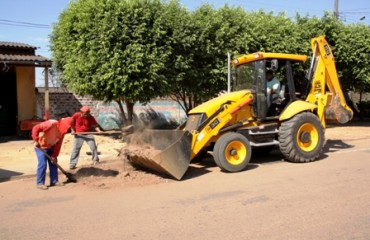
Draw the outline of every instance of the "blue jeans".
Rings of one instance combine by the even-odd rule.
[[[97,148],[94,137],[93,135],[75,135],[74,137],[74,141],[73,148],[70,161],[70,167],[73,167],[77,165],[80,152],[82,146],[85,141],[86,141],[89,146],[92,153],[92,160],[98,162],[99,160],[97,150]]]
[[[54,183],[58,182],[58,169],[57,165],[55,165],[48,159],[47,158],[41,150],[35,147],[35,151],[37,156],[38,161],[37,172],[37,185],[44,185],[45,183],[47,164],[49,165],[50,177],[50,184],[54,184]],[[52,150],[50,149],[44,149],[44,151],[50,155],[52,155]]]

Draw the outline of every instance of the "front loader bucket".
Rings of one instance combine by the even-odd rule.
[[[191,147],[192,137],[191,132],[179,130],[145,130],[145,131],[131,135],[129,140],[128,153],[129,159],[133,164],[161,173],[169,175],[179,180],[183,177],[189,166],[191,153]]]

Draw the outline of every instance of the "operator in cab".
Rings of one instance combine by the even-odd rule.
[[[266,71],[267,87],[267,96],[268,108],[274,100],[278,98],[280,89],[280,81],[274,74],[273,70],[268,70]]]

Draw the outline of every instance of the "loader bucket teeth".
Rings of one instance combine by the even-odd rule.
[[[188,169],[190,161],[192,136],[190,132],[179,130],[146,130],[140,133],[136,133],[131,136],[129,140],[129,149],[128,153],[129,159],[133,165],[135,165],[174,177],[175,179],[180,180]]]

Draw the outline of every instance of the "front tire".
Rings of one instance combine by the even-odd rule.
[[[324,130],[322,125],[320,121],[317,116],[312,113],[307,112],[303,112],[286,121],[282,123],[279,132],[279,143],[280,150],[286,159],[289,161],[298,163],[309,162],[316,160],[319,156],[323,148],[324,140]]]
[[[214,158],[216,163],[222,170],[230,172],[238,172],[244,170],[247,166],[251,158],[251,146],[247,138],[242,135],[243,134],[238,133],[230,132],[232,133],[227,133],[219,138],[216,143],[214,147],[214,152],[213,150]]]

